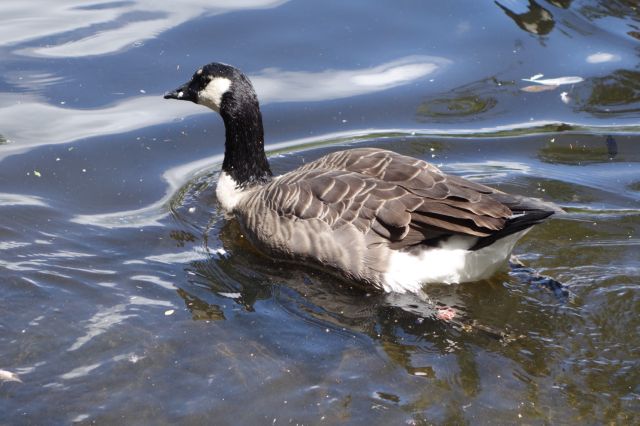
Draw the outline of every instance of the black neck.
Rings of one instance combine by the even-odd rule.
[[[265,183],[271,179],[272,173],[269,166],[264,149],[264,136],[261,113],[257,101],[255,105],[248,103],[238,107],[220,111],[225,125],[226,138],[225,143],[225,153],[222,170],[228,174],[237,182],[238,186],[243,187]]]

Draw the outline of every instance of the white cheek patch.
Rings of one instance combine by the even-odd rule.
[[[205,88],[198,93],[198,104],[206,106],[219,113],[223,95],[229,90],[232,81],[223,77],[215,77],[209,82]]]

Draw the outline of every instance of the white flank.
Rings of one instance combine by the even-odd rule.
[[[209,82],[205,88],[198,93],[198,104],[206,106],[219,113],[223,95],[228,91],[231,85],[231,80],[221,77],[215,77]]]
[[[216,194],[217,198],[224,210],[228,211],[232,211],[237,204],[248,193],[242,190],[237,187],[237,182],[224,171],[220,173],[216,189]]]
[[[509,257],[516,243],[529,230],[527,229],[500,239],[491,245],[475,251],[468,250],[476,238],[468,238],[450,239],[439,247],[426,249],[416,253],[393,251],[390,258],[389,270],[385,273],[383,287],[386,292],[420,292],[423,284],[434,283],[441,283],[450,284],[476,281],[488,278],[496,272]]]

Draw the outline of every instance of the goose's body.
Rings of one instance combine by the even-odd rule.
[[[447,175],[424,161],[385,150],[364,148],[335,152],[273,179],[263,148],[262,122],[257,99],[248,79],[236,69],[227,65],[212,63],[197,71],[192,80],[164,97],[190,100],[208,106],[222,115],[226,130],[225,156],[216,192],[221,206],[236,216],[246,235],[258,248],[274,256],[319,264],[350,279],[375,288],[396,292],[419,291],[425,283],[454,283],[475,281],[489,277],[503,265],[510,255],[517,240],[533,226],[557,211],[556,207],[538,200],[511,195],[455,176]]]

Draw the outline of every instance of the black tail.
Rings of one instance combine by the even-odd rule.
[[[471,250],[477,250],[490,245],[496,241],[509,235],[522,231],[542,222],[550,216],[556,213],[564,213],[564,211],[555,205],[538,199],[511,195],[502,193],[492,194],[493,198],[509,207],[512,211],[512,215],[507,221],[502,229],[488,236],[478,240]]]

